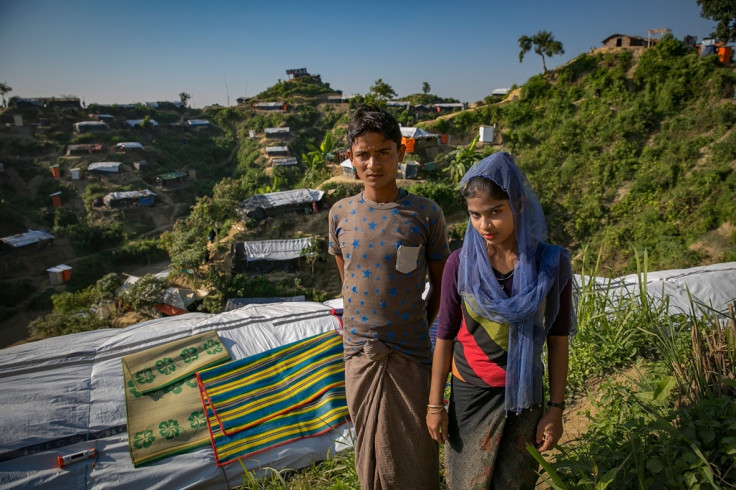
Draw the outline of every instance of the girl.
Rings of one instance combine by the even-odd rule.
[[[444,270],[438,332],[433,360],[431,389],[426,420],[430,434],[439,443],[445,443],[446,474],[449,487],[459,489],[482,488],[534,488],[537,477],[537,463],[526,449],[526,442],[533,444],[541,451],[551,450],[563,434],[562,419],[568,363],[568,337],[575,329],[575,319],[572,303],[571,269],[569,253],[562,248],[545,243],[546,225],[540,204],[522,172],[506,152],[498,152],[476,163],[465,175],[459,184],[469,212],[469,220],[463,247],[451,255]],[[548,349],[549,396],[547,410],[543,410],[543,372],[542,353],[545,341]],[[444,409],[443,398],[447,374],[452,371],[449,413]]]

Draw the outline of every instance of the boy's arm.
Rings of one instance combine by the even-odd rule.
[[[427,315],[428,325],[430,328],[439,311],[442,286],[442,276],[446,261],[428,261],[429,281],[429,291],[426,299],[427,303]]]
[[[334,255],[337,266],[339,273],[339,277],[342,285],[343,282],[344,274],[344,260],[343,256],[339,254]]]

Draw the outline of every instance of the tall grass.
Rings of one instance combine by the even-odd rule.
[[[736,321],[732,307],[727,315],[696,306],[691,297],[691,312],[673,315],[669,313],[668,301],[649,294],[647,290],[647,255],[637,256],[637,287],[625,292],[616,289],[612,281],[594,283],[583,278],[579,294],[579,333],[573,342],[571,378],[589,386],[592,409],[585,414],[591,421],[585,434],[561,447],[559,456],[547,463],[534,449],[529,448],[542,465],[543,478],[551,488],[736,488],[736,352],[734,348]],[[606,369],[609,374],[628,366],[630,375],[604,379],[592,386],[590,381]],[[608,341],[620,342],[621,346],[603,346]],[[600,366],[591,366],[598,358]]]

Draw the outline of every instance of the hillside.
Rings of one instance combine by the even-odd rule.
[[[0,160],[3,164],[0,236],[6,236],[32,229],[47,229],[57,236],[52,246],[20,252],[4,250],[0,258],[4,346],[25,337],[25,324],[46,314],[45,325],[70,325],[82,330],[108,325],[107,317],[93,324],[69,316],[94,304],[89,287],[108,273],[137,274],[152,264],[173,264],[172,284],[207,288],[211,292],[200,308],[218,312],[228,297],[303,294],[316,301],[334,297],[340,289],[330,257],[296,273],[253,277],[229,276],[229,246],[234,241],[327,234],[325,213],[243,222],[235,210],[238,204],[255,193],[317,186],[329,193],[323,207],[356,189],[355,182],[341,178],[339,165],[322,165],[324,157],[338,164],[349,112],[356,103],[332,103],[327,97],[335,91],[317,79],[295,79],[281,82],[237,107],[211,107],[199,110],[176,107],[7,108],[0,115]],[[544,75],[535,76],[505,99],[490,96],[467,110],[442,116],[421,109],[389,108],[402,123],[450,135],[450,145],[438,145],[407,156],[422,163],[442,160],[441,155],[470,142],[481,125],[496,125],[497,143],[480,147],[482,155],[502,149],[514,153],[539,195],[547,214],[551,240],[571,248],[579,265],[584,255],[601,255],[601,271],[613,274],[633,271],[633,250],[647,249],[653,270],[736,260],[736,107],[734,70],[687,51],[678,40],[669,39],[644,52],[598,50]],[[445,173],[436,171],[421,173],[422,183],[401,183],[440,202],[453,228],[466,220]],[[109,192],[149,189],[156,193],[155,206],[110,209],[91,205]],[[100,113],[112,116],[108,132],[75,134],[72,125]],[[286,144],[300,163],[292,167],[273,166],[265,147]],[[73,266],[72,281],[52,287],[45,269],[62,263]],[[91,162],[121,161],[121,173],[99,177],[84,171]],[[66,156],[68,144],[100,144],[104,151],[92,155]],[[177,171],[187,174],[185,181],[167,188],[155,185],[157,176]],[[116,153],[114,144],[128,141],[143,142],[143,154]],[[125,128],[125,120],[148,117],[159,122],[156,128]],[[265,137],[265,128],[288,128],[290,133],[281,141]],[[285,104],[287,110],[256,110],[255,103],[275,101]],[[212,124],[198,131],[183,124],[190,119],[206,119]],[[207,232],[215,227],[223,229],[214,244],[207,245]],[[61,191],[62,207],[52,208],[50,195]],[[323,153],[318,148],[328,134],[335,143]],[[73,167],[84,170],[79,181],[71,178]],[[15,115],[23,115],[24,126],[13,126]],[[59,165],[60,178],[53,178],[50,166]],[[133,163],[143,160],[149,165],[138,170]]]

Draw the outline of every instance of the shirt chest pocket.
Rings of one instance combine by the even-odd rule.
[[[397,248],[396,269],[402,273],[407,274],[417,269],[420,264],[420,258],[422,257],[423,245],[413,246],[406,246],[402,245]]]

